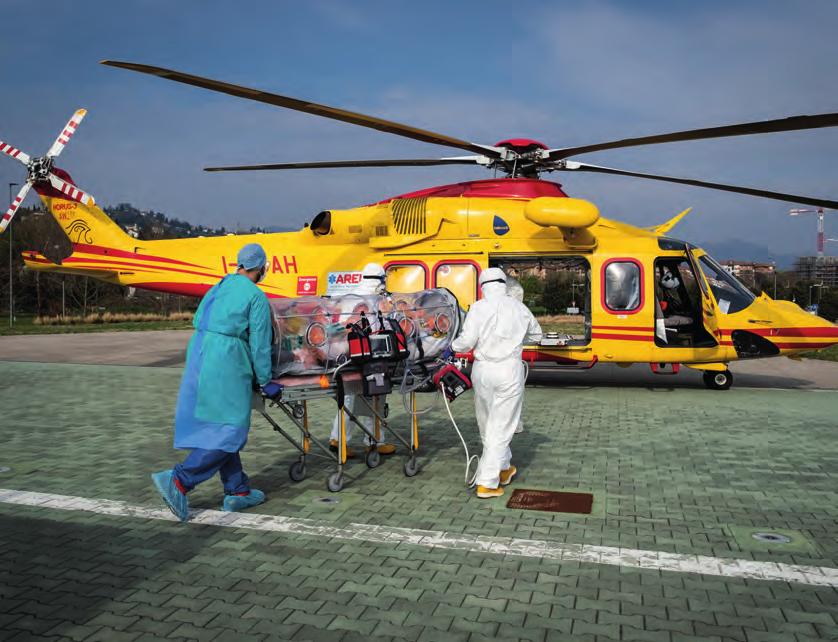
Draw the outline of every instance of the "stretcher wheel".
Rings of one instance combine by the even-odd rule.
[[[375,468],[379,466],[380,462],[380,454],[376,447],[372,447],[366,455],[366,464],[370,469]]]
[[[343,487],[343,481],[341,473],[332,473],[327,480],[327,489],[331,492],[339,492]]]
[[[301,481],[305,479],[306,473],[306,467],[304,462],[300,461],[295,461],[289,468],[289,476],[292,481],[297,482]]]
[[[412,477],[419,473],[420,468],[419,463],[414,456],[404,463],[404,474],[408,477]]]

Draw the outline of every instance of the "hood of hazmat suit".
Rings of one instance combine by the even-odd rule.
[[[194,317],[193,324],[196,330],[189,343],[186,365],[178,397],[175,421],[175,448],[217,450],[236,453],[245,446],[250,424],[252,388],[254,378],[259,385],[266,385],[271,379],[271,317],[267,296],[247,276],[235,274],[227,276],[204,296]]]
[[[384,294],[386,291],[386,273],[383,267],[376,263],[369,263],[362,269],[362,279],[360,284],[354,289],[352,293],[361,294]]]
[[[513,298],[519,301],[523,302],[524,298],[524,289],[519,281],[511,277],[507,277],[507,294]]]
[[[475,359],[496,362],[512,359],[520,360],[524,343],[539,342],[543,336],[540,326],[527,307],[521,302],[507,294],[506,278],[500,279],[504,275],[498,268],[489,268],[481,273],[481,282],[483,298],[473,303],[466,317],[461,334],[453,342],[452,349],[459,353],[474,350]],[[495,270],[502,276],[493,278]]]

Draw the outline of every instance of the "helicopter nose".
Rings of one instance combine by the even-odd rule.
[[[782,350],[817,350],[829,347],[838,343],[838,326],[819,316],[809,313],[795,304],[784,301],[773,301],[774,305],[779,308],[784,322],[782,327],[772,329],[766,338]]]

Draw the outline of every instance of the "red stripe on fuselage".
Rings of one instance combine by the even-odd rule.
[[[628,326],[604,325],[595,325],[591,327],[594,330],[618,330],[633,331],[654,332],[654,328],[650,327]]]
[[[127,271],[140,272],[149,272],[151,273],[165,271],[189,274],[208,277],[217,280],[221,280],[224,275],[197,272],[189,270],[185,270],[167,266],[160,266],[128,262],[123,262],[104,259],[92,259],[72,256],[63,260],[62,265],[66,263],[72,263],[76,265],[81,269],[89,268],[94,270],[99,269],[112,271],[113,269],[124,268],[128,268]],[[33,262],[53,263],[50,260],[31,257],[27,259]],[[279,287],[265,284],[260,284],[260,288],[264,290],[265,288],[280,289]],[[270,297],[277,297],[286,298],[285,295],[265,293]],[[91,263],[97,264],[89,266],[78,264]]]
[[[830,327],[816,326],[814,327],[799,327],[777,328],[748,328],[722,329],[722,335],[730,335],[734,331],[740,330],[766,337],[838,337],[838,326]]]
[[[834,345],[838,342],[838,337],[835,341],[821,342],[779,342],[771,341],[770,343],[779,349],[804,350],[824,348]],[[727,340],[723,340],[720,345],[730,346],[734,345],[733,341]]]
[[[781,349],[815,349],[828,347],[834,345],[837,341],[832,341],[828,342],[817,342],[795,343],[774,343],[775,346]]]
[[[212,286],[203,284],[197,284],[170,282],[147,282],[143,283],[135,283],[132,287],[164,292],[169,293],[175,293],[190,296],[203,297]],[[267,298],[288,298],[283,295],[266,293]]]
[[[634,341],[654,341],[654,336],[644,335],[628,335],[608,333],[601,333],[593,332],[591,335],[592,338],[603,339],[610,339]]]
[[[186,262],[175,259],[131,252],[102,246],[73,243],[73,250],[89,254],[105,255],[123,258],[131,258],[139,260],[147,260],[184,265],[194,267],[205,269],[209,269],[207,266]]]
[[[95,259],[76,257],[71,256],[64,260],[65,263],[93,263],[102,264],[108,267],[130,267],[153,268],[160,271],[168,271],[220,279],[223,275],[186,270],[168,266],[156,266],[145,263],[123,262],[105,259]]]

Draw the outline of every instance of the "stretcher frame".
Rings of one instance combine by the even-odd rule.
[[[409,436],[405,437],[392,427],[387,418],[386,404],[381,408],[383,395],[363,396],[360,372],[338,372],[336,377],[323,386],[322,377],[293,376],[280,378],[276,382],[283,386],[281,392],[274,398],[267,399],[258,409],[263,418],[299,452],[299,457],[289,468],[289,478],[296,483],[306,478],[306,462],[309,456],[333,461],[336,469],[327,479],[327,489],[332,492],[339,492],[344,487],[344,477],[356,479],[346,472],[347,454],[346,423],[347,419],[363,431],[371,442],[367,450],[365,462],[370,470],[379,466],[381,456],[377,449],[383,427],[406,448],[408,455],[403,467],[405,476],[412,477],[419,473],[420,465],[417,459],[419,422],[416,413],[416,391],[410,391],[411,422]],[[308,401],[325,398],[334,399],[339,411],[340,425],[337,454],[328,445],[311,434],[307,406]],[[353,412],[348,410],[343,402],[346,394],[354,394],[356,400],[360,400],[372,414],[375,426],[370,431]],[[266,410],[277,406],[300,432],[299,439],[287,431]],[[288,380],[304,382],[299,385],[290,385]]]

